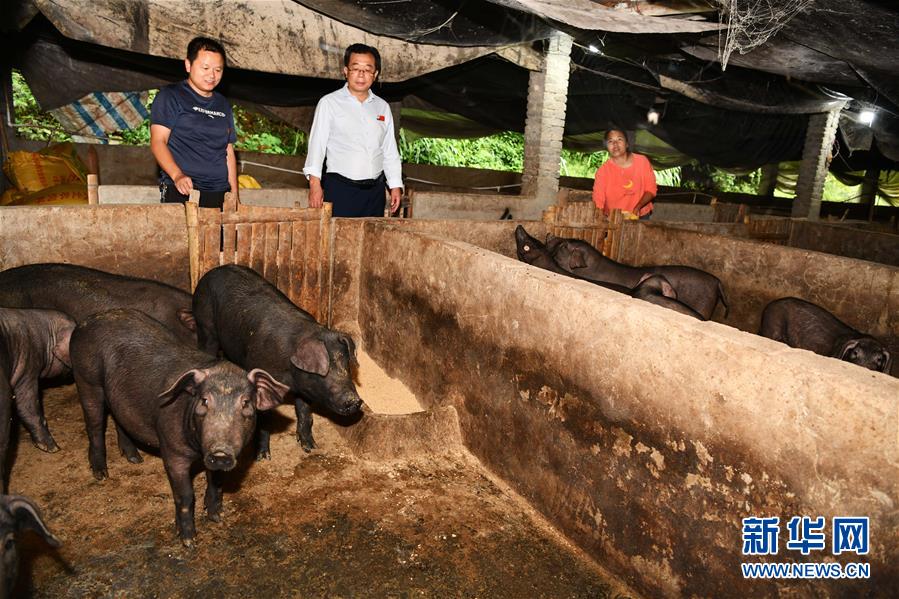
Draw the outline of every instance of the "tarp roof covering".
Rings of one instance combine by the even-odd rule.
[[[590,147],[591,133],[604,130],[610,123],[631,129],[644,128],[687,155],[720,166],[747,167],[800,158],[808,113],[824,111],[851,96],[852,100],[841,123],[843,145],[891,168],[899,158],[899,44],[899,11],[892,2],[866,0],[817,0],[763,46],[745,55],[733,54],[725,72],[717,65],[718,17],[713,1],[675,0],[670,2],[569,0],[374,1],[352,0],[226,0],[214,3],[194,0],[7,0],[4,43],[44,109],[58,107],[93,91],[130,91],[150,88],[184,77],[181,59],[188,40],[197,34],[222,39],[228,51],[229,66],[221,90],[234,101],[270,108],[275,113],[308,117],[309,111],[292,109],[313,106],[320,96],[338,87],[343,47],[358,40],[379,47],[385,63],[376,93],[412,107],[402,126],[444,136],[484,134],[497,130],[523,130],[529,68],[539,68],[541,42],[556,28],[575,37],[565,130],[568,146]],[[858,124],[857,113],[863,106],[878,110],[872,127]],[[647,123],[646,113],[653,106],[661,116],[658,124]],[[435,108],[464,118],[436,118]],[[592,43],[601,53],[584,50]]]

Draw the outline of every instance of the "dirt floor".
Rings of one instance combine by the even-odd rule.
[[[201,506],[206,477],[194,478],[198,500],[196,548],[187,550],[175,536],[172,495],[159,456],[147,455],[143,464],[132,465],[118,455],[112,426],[107,433],[110,479],[95,482],[86,463],[87,441],[74,384],[45,389],[44,402],[49,425],[62,450],[52,455],[34,449],[24,428],[18,431],[10,478],[10,492],[29,496],[39,504],[49,528],[64,542],[60,550],[51,550],[29,533],[20,542],[23,555],[18,597],[240,597],[621,597],[626,591],[555,533],[531,509],[497,483],[469,455],[411,456],[390,462],[366,462],[351,455],[336,425],[317,415],[314,432],[319,449],[304,455],[295,441],[292,408],[279,407],[278,431],[272,436],[272,461],[256,463],[245,450],[239,467],[227,476],[222,524],[207,520]]]

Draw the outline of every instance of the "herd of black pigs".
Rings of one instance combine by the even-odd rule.
[[[266,411],[287,401],[293,403],[297,418],[296,438],[305,452],[313,449],[311,404],[344,416],[361,416],[363,403],[354,386],[355,344],[349,335],[323,327],[253,270],[233,264],[212,269],[201,278],[193,295],[153,280],[122,276],[71,264],[32,264],[0,271],[0,478],[4,495],[0,496],[0,597],[7,597],[15,584],[17,569],[15,534],[30,528],[52,546],[60,545],[29,498],[6,494],[6,459],[14,408],[35,446],[49,453],[59,449],[46,423],[39,396],[38,381],[71,373],[76,384],[89,441],[88,460],[92,475],[100,481],[108,476],[104,433],[107,413],[111,411],[121,454],[132,463],[142,461],[137,444],[158,449],[171,486],[178,534],[185,546],[193,546],[195,534],[192,466],[201,461],[206,473],[205,509],[210,520],[219,521],[222,504],[221,472],[234,468],[240,451],[255,437],[257,459],[271,458]],[[719,278],[696,268],[674,265],[633,267],[608,259],[586,242],[549,236],[544,244],[519,227],[515,231],[518,258],[525,263],[602,286],[701,320],[709,320],[719,301],[727,312],[725,292]],[[891,356],[876,339],[853,329],[822,308],[798,298],[780,298],[764,308],[759,335],[885,373],[890,372]]]

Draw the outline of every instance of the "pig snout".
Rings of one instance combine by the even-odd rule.
[[[356,392],[347,392],[341,396],[334,402],[333,408],[339,415],[348,416],[354,415],[360,411],[364,404],[362,400]]]
[[[233,452],[223,449],[214,449],[205,455],[204,460],[205,466],[210,470],[230,470],[234,468],[236,464],[236,460]]]

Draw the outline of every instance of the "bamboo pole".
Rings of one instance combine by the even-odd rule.
[[[238,208],[238,204],[236,196],[233,192],[226,192],[224,196],[222,212],[236,212]]]
[[[199,279],[199,249],[198,226],[198,204],[193,202],[186,202],[184,205],[188,239],[188,246],[190,267],[191,285],[191,292],[195,289]]]
[[[99,205],[98,179],[98,175],[94,174],[87,174],[87,185],[88,205]]]

